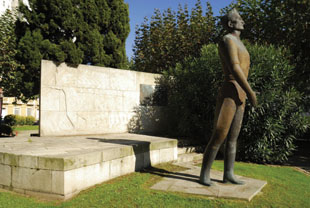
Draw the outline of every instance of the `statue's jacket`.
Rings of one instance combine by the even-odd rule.
[[[224,74],[224,81],[219,91],[219,97],[223,98],[226,97],[230,97],[235,100],[236,104],[240,105],[245,103],[246,95],[245,91],[244,91],[236,80],[232,72],[232,66],[235,64],[239,64],[246,79],[248,76],[250,65],[250,56],[247,50],[241,41],[234,36],[230,34],[223,36],[222,42],[221,40],[218,47],[219,51],[219,55],[222,63],[222,67]]]

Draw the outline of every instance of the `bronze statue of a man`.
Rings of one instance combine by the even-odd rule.
[[[215,113],[214,127],[212,136],[205,150],[203,158],[203,162],[200,175],[200,183],[208,186],[212,185],[210,177],[210,172],[212,164],[222,143],[227,138],[225,147],[224,166],[224,173],[223,180],[225,183],[229,182],[235,184],[243,184],[243,182],[236,179],[234,175],[234,164],[236,153],[236,145],[242,122],[244,112],[246,96],[254,107],[257,105],[256,93],[252,90],[247,80],[250,64],[250,58],[249,53],[240,39],[240,34],[244,27],[244,22],[235,8],[225,15],[222,19],[223,26],[227,29],[229,33],[225,35],[219,44],[219,53],[225,78],[218,95]]]

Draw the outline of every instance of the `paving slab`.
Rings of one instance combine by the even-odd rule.
[[[240,180],[244,181],[246,183],[242,185],[226,184],[222,182],[223,172],[211,170],[211,179],[215,185],[211,186],[205,186],[198,183],[199,181],[200,167],[194,166],[189,163],[177,164],[188,168],[190,169],[180,172],[167,174],[163,179],[151,187],[151,189],[166,191],[179,192],[191,194],[203,195],[211,197],[237,199],[249,201],[256,195],[260,192],[267,183],[266,181],[259,180],[241,176],[235,176]]]

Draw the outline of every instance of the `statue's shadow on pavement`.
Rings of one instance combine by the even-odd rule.
[[[199,183],[199,177],[195,175],[184,173],[175,172],[167,171],[167,170],[154,167],[150,167],[148,168],[143,170],[143,172],[148,173],[155,175],[157,175],[163,177],[175,179],[190,181]]]
[[[186,173],[175,172],[167,171],[167,170],[154,167],[150,167],[142,171],[144,172],[156,175],[167,178],[177,179],[182,180],[189,181],[197,183],[200,183],[199,178],[199,176]],[[224,183],[223,182],[222,180],[212,179],[211,179],[212,181],[220,183]]]

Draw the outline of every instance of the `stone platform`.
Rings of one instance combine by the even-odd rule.
[[[159,190],[167,191],[180,192],[184,193],[191,194],[203,195],[211,197],[226,198],[236,199],[250,201],[254,196],[258,194],[267,183],[268,182],[255,179],[239,176],[236,177],[246,183],[244,185],[240,185],[226,184],[222,182],[223,172],[211,170],[211,179],[215,185],[209,187],[200,184],[199,181],[200,169],[202,168],[193,165],[193,162],[188,162],[186,163],[175,163],[177,165],[185,167],[190,169],[177,173],[172,173],[168,174],[160,181],[151,187],[152,189]],[[158,174],[155,170],[154,174]]]
[[[87,188],[119,176],[124,175],[149,166],[165,162],[173,161],[177,159],[177,140],[171,139],[124,133],[122,134],[113,134],[63,137],[33,137],[22,135],[11,138],[0,138],[0,188],[6,189],[29,195],[35,195],[51,199],[68,199]]]

